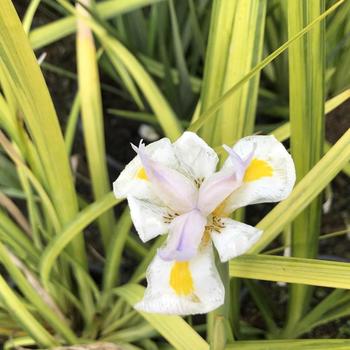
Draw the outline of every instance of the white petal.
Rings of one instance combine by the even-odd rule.
[[[205,143],[206,142],[194,133],[190,132],[185,132],[173,145],[175,153],[180,163],[181,170],[186,175],[193,179],[202,179],[207,177],[214,173],[218,162],[218,157],[214,150]]]
[[[145,242],[168,232],[169,226],[170,221],[166,220],[167,217],[173,213],[166,207],[156,205],[146,200],[141,200],[136,198],[132,196],[127,197],[130,210],[131,217],[136,230],[138,233],[142,241]]]
[[[125,198],[129,195],[132,195],[138,198],[147,198],[154,197],[155,195],[150,182],[146,180],[138,178],[138,173],[143,167],[139,156],[136,156],[125,168],[113,184],[114,192],[117,198]],[[169,139],[164,138],[146,146],[145,150],[147,155],[153,160],[172,168],[178,168],[178,162],[173,151],[172,145]]]
[[[270,167],[272,171],[271,176],[264,176],[248,182],[244,179],[242,185],[227,198],[225,202],[225,212],[222,214],[227,214],[238,208],[252,204],[268,202],[277,202],[286,198],[291,192],[295,182],[295,170],[294,163],[290,155],[282,144],[274,136],[250,136],[242,139],[233,147],[234,151],[243,159],[249,156],[252,150],[256,147],[253,158],[250,164],[257,161],[262,161]],[[231,167],[229,158],[224,164],[224,168]],[[248,165],[246,175],[250,168]]]
[[[155,257],[147,271],[147,279],[148,285],[143,300],[134,306],[138,310],[153,313],[178,315],[201,314],[209,312],[215,309],[224,303],[224,288],[217,271],[214,260],[212,245],[208,244],[198,255],[189,262],[189,269],[192,276],[194,289],[192,294],[186,296],[177,294],[170,284],[170,278],[171,270],[176,262],[168,262],[164,261],[158,256]]]
[[[252,246],[256,243],[261,236],[262,235],[262,231],[251,226],[228,218],[220,218],[221,222],[224,227],[219,232],[213,231],[211,233],[211,237],[216,248],[219,254],[220,259],[223,263],[233,258],[243,254]]]
[[[141,141],[139,147],[133,146],[134,149],[138,154],[140,158],[147,176],[152,185],[152,189],[161,200],[169,207],[180,214],[190,211],[194,208],[197,202],[198,192],[194,182],[178,171],[151,159],[146,152],[144,144]]]

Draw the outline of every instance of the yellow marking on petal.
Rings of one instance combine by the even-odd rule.
[[[136,178],[143,180],[146,180],[147,182],[148,178],[145,170],[143,167],[139,169],[136,175]]]
[[[193,293],[194,289],[193,285],[193,281],[190,269],[189,268],[189,261],[182,261],[180,262],[175,262],[171,270],[170,277],[170,285],[175,291],[177,295],[187,296]]]
[[[254,181],[260,179],[264,177],[271,177],[273,174],[273,170],[272,168],[266,161],[257,159],[253,159],[246,170],[243,181],[245,182],[249,182]]]

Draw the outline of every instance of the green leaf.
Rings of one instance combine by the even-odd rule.
[[[205,60],[204,74],[203,79],[200,100],[200,113],[205,114],[212,104],[222,96],[223,92],[223,85],[225,78],[225,73],[227,61],[229,53],[232,23],[234,18],[235,2],[227,1],[217,0],[213,2],[209,35]],[[219,134],[217,127],[217,109],[212,113],[212,118],[205,128],[200,129],[200,136],[206,140],[211,145],[215,144],[214,140]],[[189,129],[196,132],[200,128],[194,128],[199,122],[198,118]]]
[[[189,131],[196,131],[200,129],[202,125],[212,118],[215,114],[221,107],[237,90],[254,76],[289,47],[291,43],[295,42],[297,40],[310,30],[317,24],[324,19],[346,0],[340,0],[332,6],[326,11],[321,15],[319,16],[297,34],[282,45],[258,64],[247,74],[233,86],[228,90],[218,99],[208,107],[202,115],[190,126]]]
[[[1,173],[0,182],[0,186],[8,188],[18,189],[20,188],[20,184],[17,176],[16,171],[14,164],[9,161],[1,152],[0,154],[0,165]]]
[[[47,287],[51,270],[56,259],[66,246],[88,225],[106,211],[120,202],[115,198],[114,193],[110,192],[98,201],[91,204],[78,214],[78,215],[71,223],[67,225],[65,229],[52,240],[43,252],[40,265],[40,273],[44,286]]]
[[[279,282],[293,283],[334,288],[350,289],[350,271],[348,263],[344,263],[329,261],[315,259],[291,258],[280,256],[256,255],[245,255],[236,258],[230,261],[230,277],[236,277],[254,279]]]
[[[163,64],[145,55],[141,54],[138,55],[138,56],[140,60],[148,71],[156,77],[164,79],[165,75],[165,68]],[[190,76],[190,81],[192,88],[193,92],[199,92],[201,88],[202,83],[201,79],[198,78],[193,76]],[[171,79],[174,84],[179,84],[179,73],[176,69],[172,68],[170,70]]]
[[[48,189],[48,193],[56,210],[61,225],[65,225],[76,216],[78,208],[76,194],[68,157],[66,153],[65,146],[56,113],[41,71],[21,23],[10,0],[1,0],[0,25],[0,40],[2,44],[0,48],[0,63],[12,88],[18,106],[20,106],[23,117],[40,159],[40,164],[43,170]],[[69,248],[71,252],[81,264],[87,268],[87,263],[82,234],[77,236]],[[86,309],[92,314],[92,304],[90,291],[84,284],[84,279],[81,274],[77,272],[76,276],[79,284],[81,296]]]
[[[306,314],[293,331],[291,335],[294,337],[298,337],[303,334],[307,333],[311,329],[317,325],[324,323],[329,322],[329,314],[334,314],[334,310],[340,309],[342,313],[343,312],[349,312],[348,308],[345,307],[344,303],[348,303],[350,299],[349,293],[345,290],[341,289],[336,289],[329,294],[317,305],[310,311]],[[338,315],[335,315],[335,318],[338,318]]]
[[[28,178],[37,192],[42,202],[47,215],[50,218],[52,226],[58,231],[60,229],[61,225],[59,221],[58,216],[53,204],[45,190],[39,181],[32,172],[25,164],[18,154],[17,154],[16,150],[2,132],[0,129],[0,143],[11,159],[16,165],[19,169],[18,174],[21,174],[21,171]]]
[[[299,340],[274,340],[252,341],[242,341],[236,342],[227,346],[225,350],[233,350],[237,349],[242,350],[282,350],[280,349],[289,350],[348,350],[350,345],[350,340],[344,339],[301,339]]]
[[[33,338],[26,336],[22,336],[24,337],[17,337],[13,339],[6,341],[3,346],[4,350],[18,349],[21,346],[35,346],[36,344],[35,340]]]
[[[172,28],[173,43],[174,49],[174,54],[179,74],[179,91],[181,107],[180,110],[180,114],[183,116],[187,115],[187,113],[192,104],[194,98],[191,87],[190,78],[182,42],[180,32],[179,24],[173,0],[169,1],[170,20]]]
[[[264,289],[262,285],[260,285],[254,281],[248,280],[244,281],[255,303],[258,307],[266,325],[269,332],[272,333],[278,333],[278,328],[274,320],[274,316],[269,297]]]
[[[323,156],[325,133],[324,129],[325,79],[325,50],[324,41],[325,23],[321,22],[305,35],[289,47],[289,89],[291,133],[290,137],[291,145],[291,154],[295,164],[297,181],[303,178],[318,161]],[[321,197],[319,196],[312,201],[294,220],[291,227],[291,250],[292,256],[303,257],[316,257],[318,249],[318,239],[321,222]],[[324,0],[314,0],[306,2],[302,0],[288,0],[288,30],[289,38],[293,38],[299,31],[323,13],[325,5]],[[292,285],[290,293],[288,311],[288,318],[286,328],[292,329],[303,316],[311,297],[311,289],[302,285]]]
[[[266,9],[266,1],[256,0],[242,0],[236,1],[231,36],[231,40],[227,59],[222,92],[225,92],[255,67],[261,61],[264,36]],[[222,107],[219,114],[219,120],[221,132],[221,143],[226,143],[230,142],[234,143],[242,137],[253,134],[256,112],[256,108],[258,97],[259,73],[253,77],[233,95]]]
[[[115,72],[113,70],[113,76],[116,72],[119,77],[130,94],[133,98],[135,102],[139,109],[144,110],[145,108],[142,99],[136,86],[133,79],[132,78],[124,64],[119,61],[115,56],[108,51],[107,50],[107,55],[111,63],[111,64],[114,68]]]
[[[0,234],[2,242],[9,244],[9,246],[15,250],[17,255],[23,258],[28,259],[28,261],[33,261],[37,262],[37,260],[39,253],[32,243],[30,239],[5,213],[1,208],[0,210]]]
[[[79,117],[80,107],[80,99],[79,94],[78,92],[75,96],[68,118],[67,126],[66,127],[64,137],[66,147],[67,155],[70,156],[71,154],[74,142],[74,138],[76,130]]]
[[[110,183],[107,166],[104,131],[103,111],[96,51],[93,36],[91,31],[82,18],[78,18],[77,35],[76,39],[77,51],[77,62],[80,100],[84,139],[85,146],[94,197],[95,200],[98,200],[110,192]],[[106,212],[97,219],[105,249],[107,249],[114,226],[114,216],[112,210]],[[77,5],[77,14],[83,17],[89,17],[89,15],[82,5]],[[91,5],[89,0],[84,2],[88,9]]]
[[[348,162],[348,163],[344,165],[343,170],[342,168],[343,173],[350,177],[350,162]],[[329,151],[331,149],[332,145],[331,143],[330,145],[330,143],[326,141],[325,144],[325,152]]]
[[[174,141],[181,135],[182,129],[176,116],[168,103],[152,79],[147,72],[134,56],[118,41],[106,33],[103,28],[90,22],[94,31],[99,38],[102,44],[110,55],[114,55],[119,61],[123,63],[140,88],[147,99],[163,130],[167,137]]]
[[[25,14],[23,20],[23,27],[26,33],[29,33],[30,28],[32,24],[33,18],[38,7],[41,1],[42,0],[31,0],[29,5],[28,6]]]
[[[71,330],[67,320],[63,318],[62,313],[57,308],[50,296],[42,288],[39,282],[29,270],[27,270],[27,276],[23,275],[19,268],[17,267],[18,263],[16,263],[15,256],[9,253],[5,246],[0,243],[0,260],[10,275],[17,286],[39,313],[51,326],[54,329],[66,339],[69,343],[73,344],[77,343],[77,338],[72,330]],[[27,281],[30,280],[31,284]]]
[[[74,33],[76,29],[76,20],[75,16],[68,16],[68,17],[49,23],[33,30],[29,36],[33,49],[38,49],[51,43],[63,38],[68,35]],[[96,8],[98,13],[102,18],[107,19],[126,13],[138,8],[156,3],[164,0],[117,0],[119,1],[111,0],[107,0],[97,4]]]
[[[59,216],[63,224],[70,220],[77,212],[77,203],[68,159],[65,153],[65,148],[57,117],[47,88],[41,72],[22,27],[22,26],[10,1],[2,0],[1,5],[2,10],[0,14],[0,39],[2,43],[0,50],[1,63],[7,72],[17,101],[22,110],[27,125],[43,164],[53,203],[59,210]]]
[[[57,345],[57,340],[53,338],[41,324],[34,317],[26,308],[24,305],[5,281],[1,275],[0,277],[0,296],[3,303],[4,303],[11,314],[17,321],[38,343],[45,347],[52,347]]]
[[[105,292],[107,293],[119,282],[120,278],[120,267],[122,256],[123,249],[125,244],[132,225],[129,208],[127,207],[124,211],[122,215],[119,219],[117,224],[113,232],[113,235],[108,248],[106,255],[106,259],[104,271],[103,276],[103,287]]]

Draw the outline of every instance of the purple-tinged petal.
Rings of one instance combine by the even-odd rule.
[[[242,181],[238,175],[237,177],[237,171],[233,168],[229,168],[221,170],[205,180],[201,186],[199,192],[197,208],[205,215],[209,215],[216,208],[236,189],[241,185]]]
[[[195,206],[197,201],[198,193],[197,189],[192,181],[177,171],[166,166],[149,158],[145,151],[145,146],[141,141],[138,149],[134,144],[132,146],[139,156],[148,178],[151,183],[152,183],[153,189],[157,195],[169,208],[181,214],[192,210]]]
[[[139,199],[148,199],[146,200],[162,202],[156,199],[159,197],[154,193],[150,181],[146,181],[141,175],[144,173],[141,161],[139,156],[135,156],[126,166],[119,175],[113,184],[114,193],[117,198],[125,198],[130,195]],[[173,147],[169,139],[163,138],[160,140],[152,143],[146,146],[145,151],[147,153],[148,157],[169,167],[177,169],[179,163],[173,151]]]
[[[188,213],[179,216],[174,219],[170,225],[168,240],[165,246],[158,251],[159,256],[164,260],[168,261],[172,260],[181,261],[186,261],[191,259],[196,254],[204,232],[207,219],[199,212],[201,211],[195,209]]]
[[[205,180],[200,188],[197,207],[204,213],[207,215],[212,212],[234,191],[241,185],[247,167],[251,161],[255,151],[255,146],[254,144],[253,149],[244,160],[232,149],[226,145],[223,145],[224,149],[229,153],[229,159],[230,165]]]
[[[226,145],[223,145],[223,148],[228,152],[229,156],[229,161],[231,162],[231,166],[236,170],[237,174],[237,179],[242,180],[244,176],[246,169],[250,163],[253,158],[256,149],[256,145],[254,142],[252,151],[250,152],[246,158],[247,159],[242,159],[237,152],[233,151],[235,150]]]

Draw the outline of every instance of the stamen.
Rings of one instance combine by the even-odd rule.
[[[222,222],[221,218],[216,216],[212,216],[212,222],[211,224],[206,226],[205,228],[208,233],[210,233],[214,231],[218,233],[221,233],[221,230],[225,228],[226,227],[224,223]]]
[[[194,181],[195,184],[198,189],[199,189],[202,184],[203,183],[205,179],[204,177],[199,177],[201,178],[196,178]]]
[[[175,212],[176,213],[170,213],[168,212],[167,214],[163,216],[164,223],[169,224],[170,224],[173,219],[178,216],[179,216],[179,214]]]

